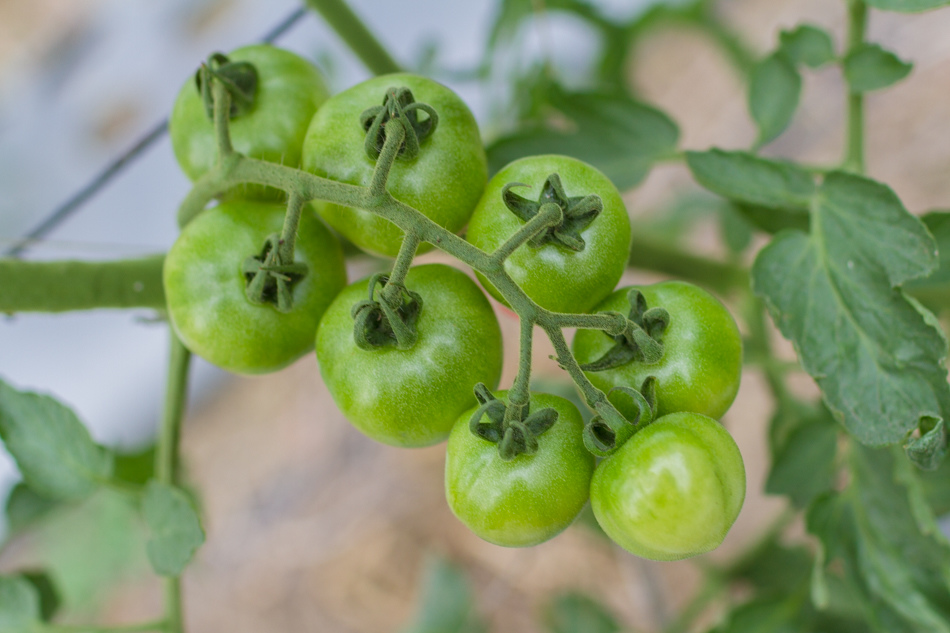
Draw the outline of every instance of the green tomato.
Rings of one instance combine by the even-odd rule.
[[[251,201],[231,200],[204,211],[186,226],[168,253],[164,265],[164,285],[171,322],[186,347],[211,363],[235,373],[250,374],[270,372],[286,366],[312,349],[314,334],[321,317],[336,295],[346,284],[346,273],[341,246],[308,205],[302,211],[295,246],[295,261],[308,265],[308,274],[293,286],[293,309],[283,314],[271,305],[254,305],[246,298],[243,265],[246,258],[259,254],[268,235],[281,232],[286,209],[284,205]]]
[[[656,377],[657,417],[680,411],[699,413],[717,419],[727,411],[736,397],[740,383],[742,364],[742,340],[736,324],[728,310],[713,296],[697,286],[681,281],[670,281],[636,288],[644,295],[648,307],[664,307],[670,314],[670,324],[659,339],[663,346],[663,355],[659,362],[650,365],[636,360],[608,370],[585,373],[592,383],[605,392],[623,386],[639,389],[648,376]],[[583,365],[597,360],[614,345],[614,339],[600,330],[577,330],[571,348],[579,363]],[[627,295],[630,288],[620,288],[595,307],[596,311],[616,311],[627,315],[630,310]],[[610,400],[629,420],[635,416],[632,402],[624,396],[610,396]]]
[[[653,560],[672,561],[705,553],[719,546],[740,512],[745,494],[745,472],[741,454],[730,434],[716,421],[700,414],[681,412],[660,418],[639,431],[612,455],[598,464],[592,479],[590,491],[592,508],[597,521],[611,539],[633,554]]]
[[[321,74],[310,62],[289,51],[262,44],[256,44],[236,49],[227,56],[232,61],[245,61],[254,65],[258,76],[258,85],[251,110],[230,120],[231,141],[235,150],[249,157],[294,167],[300,166],[303,141],[309,123],[317,109],[327,98],[329,93]],[[189,78],[179,92],[169,122],[169,130],[174,152],[180,166],[192,181],[196,180],[216,165],[218,152],[214,128],[193,78]],[[277,190],[249,184],[241,193],[242,197],[274,199],[284,195]]]
[[[583,420],[577,408],[567,399],[547,394],[531,394],[530,411],[551,407],[560,414],[554,425],[538,437],[539,449],[534,455],[520,454],[510,461],[501,460],[497,445],[470,433],[469,421],[476,408],[463,413],[452,430],[447,447],[445,482],[447,501],[454,514],[479,537],[494,544],[509,547],[532,546],[552,538],[567,528],[576,518],[588,500],[591,477],[594,469],[594,458],[585,448],[582,440]],[[507,402],[507,391],[496,395]]]
[[[521,246],[505,261],[504,268],[518,286],[541,307],[554,311],[576,313],[589,311],[615,287],[627,265],[631,235],[630,223],[625,206],[617,189],[607,177],[593,166],[567,156],[543,155],[524,158],[510,163],[491,179],[469,223],[466,237],[469,242],[485,251],[494,251],[525,223],[506,206],[502,196],[504,185],[511,183],[521,183],[528,186],[513,188],[513,192],[523,197],[537,200],[548,177],[555,172],[559,175],[567,197],[580,197],[593,194],[599,196],[604,209],[578,233],[584,242],[583,250],[576,251],[557,243],[548,243],[538,247],[528,244]],[[500,292],[480,274],[479,279],[492,296],[507,305]]]
[[[410,74],[393,74],[373,78],[331,97],[318,111],[307,132],[303,150],[303,168],[320,176],[344,183],[365,186],[370,184],[376,164],[364,150],[365,132],[359,117],[368,108],[381,105],[389,88],[408,87],[416,101],[431,105],[438,113],[438,123],[434,131],[422,141],[419,155],[413,159],[397,158],[389,174],[387,189],[396,199],[413,207],[438,224],[457,233],[467,222],[484,189],[487,178],[487,162],[476,121],[465,103],[448,88],[430,79]],[[326,222],[364,251],[392,257],[397,255],[404,234],[397,226],[369,211],[327,203],[318,203],[317,209]],[[430,248],[424,244],[420,252]]]
[[[354,304],[368,298],[368,280],[364,279],[347,287],[330,306],[317,332],[316,351],[321,374],[336,404],[351,423],[370,438],[393,446],[414,447],[431,445],[442,441],[447,437],[460,413],[472,405],[474,384],[481,382],[493,388],[500,378],[503,351],[500,327],[487,299],[474,281],[457,269],[442,264],[431,264],[411,268],[405,280],[406,288],[422,296],[422,310],[416,322],[417,340],[408,351],[385,346],[368,350],[358,347],[354,339],[354,320],[350,313]]]

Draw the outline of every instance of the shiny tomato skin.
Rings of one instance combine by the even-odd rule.
[[[694,413],[681,412],[662,417],[635,434],[612,455],[598,464],[591,482],[591,503],[595,517],[608,536],[628,551],[638,556],[659,561],[677,560],[705,553],[719,546],[740,512],[745,496],[745,472],[741,453],[730,435],[716,420]]]
[[[317,359],[323,379],[337,405],[348,420],[360,431],[374,440],[394,446],[407,447],[428,446],[445,440],[460,413],[475,403],[473,388],[480,381],[494,389],[500,377],[503,351],[500,327],[488,301],[475,282],[459,270],[441,263],[411,267],[405,282],[407,288],[421,295],[424,304],[416,325],[418,337],[413,347],[407,350],[385,347],[366,350],[357,346],[353,336],[352,306],[368,297],[368,279],[355,282],[340,293],[323,318],[316,339]]]
[[[585,373],[595,386],[606,392],[615,387],[624,386],[639,389],[648,376],[656,376],[657,417],[680,411],[699,413],[718,420],[727,410],[736,397],[740,383],[743,356],[741,336],[735,321],[725,306],[709,293],[695,285],[681,281],[669,281],[645,286],[636,286],[646,298],[648,307],[663,307],[670,313],[671,322],[660,338],[665,350],[659,363],[650,364],[634,361],[622,366],[602,371]],[[572,351],[580,364],[594,362],[614,345],[614,339],[601,331],[591,330],[577,330],[572,343]],[[595,307],[595,311],[616,311],[628,315],[630,308],[627,296],[630,286],[617,290]],[[628,399],[623,396],[610,399],[628,418],[633,415]]]
[[[451,433],[447,447],[445,482],[447,501],[454,514],[479,537],[494,544],[509,547],[523,547],[539,544],[559,534],[574,521],[588,500],[590,481],[594,466],[594,457],[585,449],[582,438],[583,421],[577,408],[565,398],[535,392],[530,399],[531,410],[550,407],[558,412],[559,418],[553,426],[538,437],[539,449],[535,455],[520,454],[509,462],[500,458],[497,445],[472,434],[468,425],[475,408],[461,414]],[[497,397],[504,400],[508,392],[500,392]]]
[[[437,128],[421,142],[419,155],[411,159],[397,158],[389,174],[387,189],[394,198],[411,206],[449,231],[457,232],[464,227],[481,195],[487,179],[487,161],[476,121],[465,103],[450,89],[430,79],[406,72],[372,78],[331,97],[314,116],[306,135],[303,152],[303,167],[310,172],[342,183],[365,186],[370,185],[376,162],[364,150],[365,132],[360,122],[360,114],[368,108],[381,105],[389,88],[408,87],[417,102],[427,103],[436,110],[439,118]],[[327,223],[364,251],[390,257],[396,257],[404,234],[397,226],[369,211],[327,203],[317,203],[318,211]],[[427,251],[431,246],[423,244],[419,252]]]
[[[272,372],[285,366],[313,349],[313,336],[321,317],[336,295],[346,285],[346,271],[340,243],[323,224],[309,205],[304,207],[300,221],[295,250],[295,261],[308,265],[309,272],[293,289],[294,306],[290,313],[281,313],[270,305],[254,305],[247,300],[242,265],[247,257],[259,254],[268,235],[281,232],[286,208],[280,204],[234,199],[204,211],[187,225],[166,256],[163,274],[170,321],[186,347],[209,362],[234,373],[251,374]]]

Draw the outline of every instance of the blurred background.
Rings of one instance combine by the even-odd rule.
[[[347,425],[328,396],[312,354],[278,375],[252,378],[231,377],[197,359],[183,446],[188,481],[199,494],[208,539],[185,576],[187,626],[193,631],[398,631],[412,618],[427,562],[441,556],[463,568],[477,611],[493,631],[537,632],[544,607],[560,592],[579,591],[597,598],[630,630],[663,630],[694,595],[704,560],[657,564],[630,556],[606,541],[589,517],[548,543],[526,550],[508,550],[481,542],[453,518],[441,489],[444,447],[406,451],[375,444]],[[111,0],[0,0],[0,247],[3,251],[167,115],[179,87],[209,53],[255,41],[299,7],[296,0],[168,0],[156,4]],[[498,36],[503,7],[519,3],[353,0],[350,4],[402,64],[448,83],[470,104],[489,141],[525,118],[524,86],[544,62],[556,69],[562,86],[593,89],[603,45],[601,33],[572,11],[542,10],[509,24],[503,42],[486,54],[488,39]],[[129,452],[128,469],[146,468],[162,398],[167,340],[165,325],[152,314],[98,311],[60,315],[19,315],[0,320],[0,376],[18,388],[48,392],[74,407],[97,441]],[[636,97],[663,110],[680,125],[682,148],[748,148],[756,136],[747,111],[742,59],[756,59],[774,48],[779,31],[806,21],[825,27],[842,43],[845,3],[825,0],[728,0],[714,6],[736,48],[694,26],[662,21],[637,38],[621,68]],[[920,15],[872,14],[868,36],[916,65],[910,77],[895,88],[867,98],[869,175],[892,186],[913,213],[950,207],[950,11]],[[38,528],[5,527],[0,569],[49,568],[62,592],[67,621],[115,624],[157,617],[162,595],[144,556],[144,526],[123,500],[104,492],[77,506],[55,508]],[[165,136],[76,214],[24,254],[34,259],[114,259],[166,251],[176,237],[175,209],[189,188]],[[684,166],[660,165],[625,196],[637,230],[729,262],[750,257],[729,251],[719,207],[697,190]],[[724,560],[747,547],[784,510],[785,500],[762,494],[768,452],[765,433],[772,406],[759,375],[748,369],[737,401],[723,421],[737,439],[749,472],[749,496],[735,528],[711,560]],[[806,73],[802,102],[791,128],[765,151],[823,165],[840,159],[845,91],[839,70],[830,68]],[[321,66],[335,92],[370,75],[319,17],[309,12],[278,41]],[[570,393],[572,389],[537,336],[535,382],[540,390]],[[629,21],[657,5],[687,2],[597,0],[590,3],[602,16]],[[514,379],[518,320],[499,309],[508,352],[502,387]],[[11,459],[0,453],[0,499],[19,479]],[[353,258],[349,277],[354,280],[381,265],[370,258]],[[630,269],[624,282],[648,283],[661,277]],[[810,394],[811,380],[802,375],[794,386]],[[696,626],[716,621],[715,603]],[[437,253],[418,261],[449,261]],[[793,351],[776,337],[788,359]]]

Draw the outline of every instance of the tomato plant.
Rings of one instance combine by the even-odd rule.
[[[581,441],[582,419],[576,407],[564,398],[536,392],[530,399],[531,409],[551,408],[558,413],[557,421],[538,438],[538,451],[534,454],[522,454],[509,461],[501,459],[497,446],[470,431],[470,420],[476,409],[462,413],[452,430],[446,450],[445,485],[447,501],[453,513],[473,532],[486,541],[508,547],[524,547],[538,544],[556,536],[573,522],[587,502],[594,460]],[[499,392],[498,397],[503,400],[508,392]]]
[[[148,309],[172,325],[164,411],[149,467],[96,442],[74,412],[53,398],[0,383],[0,437],[23,476],[6,508],[11,529],[46,533],[44,520],[114,492],[134,523],[147,527],[147,560],[163,581],[163,613],[156,621],[106,628],[71,623],[93,607],[55,619],[54,571],[0,574],[0,621],[18,631],[137,630],[185,633],[181,575],[205,539],[200,504],[178,454],[192,352],[236,373],[278,370],[315,347],[320,373],[339,409],[365,435],[395,446],[427,446],[448,439],[443,485],[449,509],[479,537],[504,546],[542,543],[572,524],[587,499],[604,533],[633,554],[662,561],[697,556],[718,546],[740,512],[746,492],[742,455],[718,419],[734,404],[745,361],[751,395],[728,417],[734,428],[768,438],[764,493],[784,496],[785,507],[747,546],[696,565],[703,586],[664,632],[695,630],[715,606],[718,633],[779,626],[792,631],[950,632],[950,550],[939,529],[950,511],[945,310],[950,301],[950,213],[912,214],[891,187],[872,178],[888,172],[886,164],[868,160],[866,133],[910,119],[943,121],[950,109],[916,114],[913,80],[901,87],[899,116],[877,119],[888,101],[865,98],[911,75],[913,65],[867,37],[870,15],[900,43],[899,14],[950,6],[950,0],[846,0],[847,37],[841,41],[817,23],[784,30],[760,57],[774,22],[746,43],[742,24],[721,0],[652,3],[650,10],[619,15],[592,3],[558,3],[557,10],[585,23],[596,42],[581,83],[557,62],[560,55],[580,56],[586,48],[560,33],[542,65],[521,64],[529,17],[546,10],[543,3],[505,3],[490,30],[490,51],[470,68],[451,67],[436,54],[418,65],[477,93],[488,147],[470,110],[454,92],[432,79],[405,73],[343,1],[309,0],[377,77],[328,99],[319,74],[297,55],[262,45],[211,56],[182,90],[170,121],[174,152],[194,184],[177,209],[180,237],[168,252],[131,260],[53,261],[20,257],[129,161],[126,154],[14,245],[0,261],[0,312]],[[681,144],[678,124],[638,95],[661,95],[645,64],[663,60],[663,84],[678,81],[676,47],[658,24],[703,33],[742,80],[755,138],[728,138],[730,150]],[[805,86],[827,93],[837,82],[846,120],[843,146],[840,162],[797,141],[768,145],[822,116],[794,117]],[[448,573],[431,603],[460,613],[421,618],[414,632],[489,629],[465,618],[478,610],[451,593],[459,581]],[[548,622],[550,631],[642,629],[613,621],[586,599],[566,599]],[[394,258],[387,269],[347,288],[341,248],[318,214],[361,249]],[[621,601],[611,569],[597,563],[615,552],[603,539],[577,538],[575,552],[587,583]],[[517,317],[518,342],[509,341],[512,379],[498,392],[504,346],[493,308],[468,270]],[[563,398],[535,393],[537,357],[549,356],[574,386],[542,381],[590,408],[588,417]],[[950,190],[928,185],[928,199],[902,181],[916,208],[945,208]],[[432,476],[406,482],[395,460],[386,460],[387,492],[431,485]],[[941,164],[937,154],[895,150],[912,173]],[[434,246],[465,266],[413,265],[417,253]],[[665,281],[615,289],[628,266]],[[631,219],[622,201],[660,163],[668,164],[640,193]],[[687,129],[710,124],[706,100],[678,101],[703,113]],[[282,376],[260,382],[262,392],[289,384]],[[339,497],[355,508],[368,505],[349,489]],[[832,66],[824,82],[806,81],[808,72]],[[362,257],[353,266],[383,270],[381,260]],[[726,307],[700,285],[736,307],[742,333]],[[306,481],[298,490],[326,489],[327,481]],[[416,512],[397,495],[401,517]],[[394,13],[417,27],[413,10]],[[681,85],[666,99],[700,88]],[[660,597],[653,628],[665,618]],[[930,90],[921,104],[942,101]]]
[[[543,308],[560,312],[587,312],[609,293],[619,280],[627,262],[630,242],[630,226],[625,206],[615,186],[598,169],[567,156],[546,155],[528,157],[509,164],[492,177],[471,218],[466,237],[475,246],[490,252],[502,245],[527,219],[516,214],[509,206],[525,207],[525,197],[533,201],[548,202],[556,200],[563,208],[565,219],[560,226],[552,227],[532,243],[512,254],[505,262],[505,270],[524,291]],[[495,298],[505,303],[501,294],[482,274],[479,280]],[[557,174],[562,187],[559,193],[548,183],[552,174]],[[585,204],[589,196],[596,196],[600,202],[596,212]]]
[[[327,99],[329,93],[322,75],[311,63],[292,52],[268,45],[251,45],[236,49],[227,55],[231,62],[249,62],[256,70],[256,88],[250,97],[251,104],[247,111],[236,114],[230,124],[232,142],[236,150],[248,156],[291,166],[300,166],[303,141],[309,124],[318,107]],[[197,79],[189,79],[178,93],[169,121],[169,130],[175,155],[181,168],[192,180],[196,180],[213,167],[218,159],[218,150],[213,123],[202,97]],[[276,188],[267,189],[253,185],[244,185],[237,195],[258,198],[274,198],[282,193]]]
[[[354,338],[354,320],[351,314],[354,305],[369,295],[369,279],[349,285],[330,306],[317,332],[316,351],[321,374],[334,400],[349,421],[359,430],[375,440],[396,446],[426,446],[445,440],[458,416],[472,404],[472,386],[478,382],[497,386],[502,366],[502,340],[497,320],[487,300],[473,281],[461,271],[445,265],[433,264],[411,268],[405,280],[406,289],[421,296],[422,305],[416,326],[419,336],[412,349],[404,350],[392,346],[375,349],[360,349]]]
[[[285,314],[270,305],[252,305],[246,297],[247,278],[243,266],[246,259],[259,253],[267,236],[281,229],[285,210],[283,205],[262,202],[231,200],[205,211],[186,227],[167,255],[164,267],[164,283],[170,320],[188,349],[217,366],[237,373],[254,374],[274,371],[286,366],[313,348],[313,336],[321,317],[347,281],[340,244],[309,207],[303,209],[294,260],[307,266],[307,272],[293,287],[294,308]]]
[[[738,391],[742,366],[742,340],[734,320],[728,310],[711,294],[692,284],[680,281],[669,281],[647,286],[618,289],[597,306],[594,311],[613,311],[628,313],[633,309],[628,300],[631,289],[640,292],[648,308],[659,307],[668,311],[670,322],[658,337],[663,349],[660,361],[650,364],[635,358],[604,370],[587,372],[587,376],[595,386],[607,392],[616,387],[640,387],[649,376],[656,378],[657,416],[683,411],[698,413],[717,419],[730,407]],[[578,330],[571,347],[579,364],[594,364],[618,346],[616,338],[595,330]],[[628,400],[620,395],[615,403],[621,411],[633,417]]]
[[[591,506],[598,522],[610,538],[635,555],[655,560],[676,560],[704,553],[718,546],[738,516],[745,496],[745,472],[741,455],[732,437],[718,422],[701,414],[681,412],[661,417],[638,432],[613,455],[602,461],[594,472],[590,490]]]
[[[433,80],[412,74],[399,73],[372,78],[333,96],[320,109],[307,130],[303,148],[303,167],[316,174],[347,184],[368,185],[374,173],[375,157],[367,153],[365,120],[360,117],[367,110],[381,105],[391,88],[407,88],[414,103],[426,104],[435,111],[435,126],[431,114],[420,109],[410,110],[413,120],[424,130],[417,155],[397,160],[389,173],[389,193],[398,200],[416,208],[424,215],[450,231],[457,232],[464,226],[484,189],[487,176],[486,158],[475,119],[466,105],[454,92]],[[370,211],[324,202],[318,204],[319,213],[334,228],[363,250],[377,254],[396,257],[404,233],[391,222]]]

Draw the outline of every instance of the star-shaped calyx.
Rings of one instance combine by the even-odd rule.
[[[542,205],[552,203],[557,204],[563,212],[563,219],[559,224],[545,228],[528,241],[533,247],[540,247],[546,244],[554,243],[577,252],[583,251],[586,244],[580,234],[597,216],[603,209],[603,203],[600,197],[594,194],[583,196],[568,197],[558,174],[554,173],[547,177],[537,201],[527,199],[512,191],[512,188],[528,186],[521,183],[509,183],[502,189],[502,196],[506,207],[525,223],[538,214]]]

